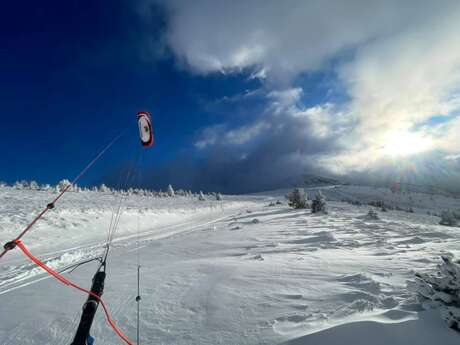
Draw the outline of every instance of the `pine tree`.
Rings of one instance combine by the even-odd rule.
[[[71,185],[71,182],[69,180],[65,179],[62,179],[56,186],[56,190],[57,192],[61,192],[70,185]]]
[[[22,181],[16,181],[13,187],[15,189],[20,190],[24,189],[25,186],[24,185]]]
[[[167,193],[169,197],[173,197],[175,194],[174,190],[171,184],[169,184],[167,188]]]
[[[454,212],[450,211],[443,211],[441,214],[441,219],[439,224],[441,225],[450,226],[457,226],[457,220],[455,216]]]
[[[285,196],[288,200],[288,205],[293,208],[298,209],[302,209],[307,208],[308,204],[307,201],[307,197],[303,189],[304,188],[296,188],[290,192]]]
[[[373,209],[369,209],[368,214],[367,212],[366,218],[372,220],[379,220],[378,214]]]
[[[323,213],[327,213],[326,206],[327,206],[325,197],[324,196],[321,191],[320,189],[316,194],[311,206],[311,209],[312,213],[317,213],[321,212]]]
[[[35,181],[31,181],[29,185],[29,188],[32,190],[38,190],[39,188],[39,186],[37,182]]]

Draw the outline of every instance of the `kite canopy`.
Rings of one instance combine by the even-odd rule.
[[[152,125],[151,116],[148,112],[139,112],[137,115],[138,119],[138,123],[141,142],[143,147],[148,147],[152,146],[154,142],[153,129]]]

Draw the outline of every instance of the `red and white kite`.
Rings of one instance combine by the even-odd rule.
[[[154,143],[153,127],[152,126],[151,115],[147,112],[138,112],[137,116],[138,118],[138,123],[141,142],[143,147],[149,147],[153,145]]]

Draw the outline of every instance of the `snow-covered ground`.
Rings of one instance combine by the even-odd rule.
[[[191,197],[153,198],[130,196],[124,201],[124,210],[111,254],[104,296],[117,323],[134,340],[136,332],[136,271],[138,254],[141,266],[141,335],[143,344],[405,344],[457,344],[460,340],[459,334],[447,328],[435,312],[423,312],[406,285],[406,281],[413,278],[414,271],[433,270],[442,253],[460,254],[460,228],[438,225],[440,217],[433,215],[448,209],[460,209],[460,200],[439,195],[403,194],[370,187],[339,186],[321,189],[330,201],[328,215],[312,215],[309,210],[295,210],[288,208],[283,197],[285,190],[246,196],[224,197],[224,201],[200,201]],[[18,249],[3,258],[0,263],[0,344],[70,344],[85,296],[50,278],[23,257]],[[52,267],[57,269],[101,254],[112,211],[117,206],[117,197],[109,193],[68,193],[60,204],[24,238],[24,243]],[[0,188],[0,243],[12,239],[18,232],[51,197],[51,193]],[[121,343],[106,324],[102,313],[98,312],[92,331],[97,345]],[[380,219],[375,221],[366,216],[370,205],[351,205],[355,202],[384,201],[386,205],[416,212],[391,210],[382,213],[375,207]],[[88,286],[97,264],[90,263],[65,276],[84,286]],[[282,205],[267,206],[279,199]]]

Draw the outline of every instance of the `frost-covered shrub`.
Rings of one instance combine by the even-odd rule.
[[[454,212],[449,210],[450,211],[442,211],[440,215],[438,215],[441,219],[439,224],[449,226],[457,226],[458,224],[458,219],[455,214]]]
[[[454,213],[451,211],[443,211],[441,214],[441,219],[439,223],[440,225],[451,226],[457,226],[458,223]]]
[[[39,188],[39,186],[37,182],[35,181],[31,181],[29,185],[29,189],[32,190],[38,190]]]
[[[39,189],[42,191],[47,191],[47,192],[52,190],[52,187],[48,184],[43,184],[45,185],[41,185]]]
[[[220,193],[216,193],[216,195],[215,196],[217,201],[222,201],[223,199],[221,194]]]
[[[200,201],[205,201],[206,199],[202,191],[200,191],[198,198]]]
[[[373,211],[375,210],[369,209],[368,214],[367,212],[366,218],[372,220],[379,220],[379,216],[378,216],[377,212]]]
[[[319,191],[315,194],[315,198],[312,202],[311,207],[311,212],[314,213],[318,213],[322,212],[323,213],[327,213],[326,207],[327,207],[326,199],[325,198],[321,191]]]
[[[6,187],[7,186],[6,182],[2,181],[0,181],[0,187]]]
[[[447,323],[450,328],[460,330],[460,261],[455,261],[446,256],[442,256],[442,263],[438,265],[438,270],[435,274],[420,273],[416,273],[416,277],[415,282],[408,282],[409,289],[417,293],[417,297],[425,309],[439,309],[441,316]]]
[[[70,185],[71,185],[71,182],[69,180],[65,179],[62,179],[56,186],[56,190],[57,192],[61,192]]]
[[[170,183],[167,188],[167,193],[169,197],[171,197],[175,195],[175,193],[173,188]]]
[[[109,189],[103,182],[99,187],[98,191],[101,192],[108,192],[109,190]]]
[[[303,209],[308,207],[307,197],[305,192],[304,192],[303,188],[295,188],[285,196],[288,201],[288,205],[293,208],[296,209]]]
[[[13,187],[14,188],[18,190],[22,190],[27,188],[28,186],[28,182],[23,180],[21,181],[16,181]]]

